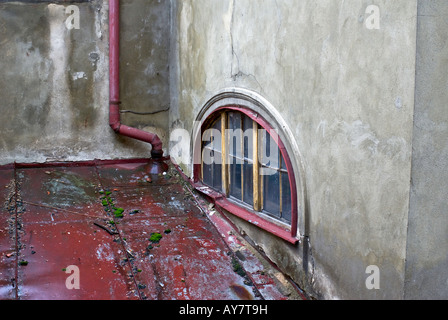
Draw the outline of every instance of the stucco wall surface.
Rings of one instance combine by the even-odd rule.
[[[416,91],[412,168],[412,178],[410,204],[406,270],[405,299],[448,299],[448,219],[447,208],[448,190],[447,186],[448,176],[448,75],[446,71],[448,63],[448,25],[447,21],[448,9],[446,1],[419,1],[418,24]]]
[[[371,13],[366,11],[372,1],[305,1],[195,0],[176,2],[174,13],[177,32],[174,43],[176,56],[172,80],[172,102],[171,127],[192,130],[194,119],[209,99],[225,88],[244,88],[260,94],[277,109],[293,134],[303,159],[295,159],[303,163],[306,188],[306,211],[302,213],[302,245],[292,249],[258,230],[246,225],[246,230],[272,258],[304,286],[309,286],[323,298],[399,298],[403,296],[413,123],[417,6],[417,1],[375,1],[380,13],[379,30],[366,27]],[[368,265],[377,265],[381,271],[381,290],[368,290],[365,284]],[[311,268],[296,268],[309,263]],[[185,166],[191,175],[192,167]]]
[[[79,160],[148,157],[151,146],[115,135],[108,124],[109,89],[108,20],[108,0],[93,0],[89,2],[52,3],[48,1],[40,3],[20,2],[0,2],[0,96],[0,111],[2,122],[0,129],[0,164],[16,162],[73,161]],[[130,111],[145,112],[159,111],[162,106],[169,107],[169,68],[168,64],[170,27],[169,23],[170,3],[166,1],[131,1],[121,1],[122,43],[122,70],[121,79],[123,107]],[[152,129],[166,139],[168,127],[168,113],[160,113],[151,117],[123,114],[122,122],[128,125]],[[73,24],[72,11],[65,11],[69,5],[75,5],[79,10],[79,28],[69,28],[66,23]]]

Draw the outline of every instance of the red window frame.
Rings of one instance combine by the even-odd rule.
[[[201,163],[194,164],[194,185],[195,189],[208,197],[215,205],[240,218],[290,243],[295,244],[299,241],[297,237],[298,217],[298,211],[297,186],[292,163],[285,146],[279,136],[277,143],[282,156],[285,162],[291,191],[291,223],[290,228],[286,228],[267,219],[258,214],[254,211],[243,207],[230,200],[222,193],[216,191],[201,182]],[[216,118],[217,113],[228,111],[235,111],[240,112],[247,116],[257,123],[271,135],[275,129],[264,119],[255,112],[246,108],[238,106],[224,106],[216,109],[202,124],[200,133],[202,134],[209,126],[211,122]]]

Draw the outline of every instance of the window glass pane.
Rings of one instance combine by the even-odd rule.
[[[230,112],[228,116],[228,135],[229,153],[242,159],[242,144],[243,134],[241,126],[241,113]]]
[[[202,179],[204,183],[220,191],[222,190],[222,167],[221,162],[217,162],[211,161],[209,164],[207,161],[203,161],[203,175]],[[220,160],[221,154],[221,153],[214,151],[211,152],[215,155],[213,156],[219,158]],[[210,152],[206,149],[204,149],[204,153]]]
[[[253,143],[252,132],[248,130],[246,130],[244,136],[244,158],[248,160],[253,160]]]
[[[221,131],[221,117],[219,117],[214,123],[212,126],[212,128],[217,129],[215,130]]]
[[[214,123],[213,128],[214,129],[212,133],[213,135],[213,146],[214,150],[222,151],[222,146],[221,142],[222,138],[221,129],[221,118],[219,118],[219,120]]]
[[[221,152],[217,151],[214,150],[207,147],[204,147],[202,151],[202,162],[207,165],[220,164],[222,163],[222,157]]]
[[[244,164],[243,169],[243,185],[244,189],[243,196],[243,201],[249,205],[253,205],[253,164],[246,161]]]
[[[291,192],[289,178],[287,173],[283,172],[282,173],[282,218],[289,222],[291,222]]]
[[[261,142],[260,144],[262,149],[260,154],[261,158],[261,163],[266,166],[277,169],[279,168],[279,157],[280,151],[276,142],[266,130],[260,130]]]
[[[236,131],[232,129],[228,130],[229,137],[228,135],[229,153],[230,155],[237,156],[241,159],[241,140],[240,131],[238,130]]]
[[[212,140],[213,142],[212,131],[214,130],[211,130],[207,129],[206,131],[205,129],[202,135],[203,146],[205,147],[212,148]]]
[[[217,164],[213,165],[213,183],[210,185],[212,186],[216,189],[220,191],[222,190],[222,165],[220,164]]]
[[[229,112],[228,115],[228,125],[230,129],[241,129],[241,120],[242,114],[238,112]]]
[[[203,164],[203,182],[208,185],[211,186],[213,185],[212,165],[211,165],[204,163]]]
[[[243,125],[244,136],[243,137],[243,154],[246,159],[251,160],[253,159],[253,120],[246,116],[244,116]]]
[[[279,172],[275,170],[275,173],[268,175],[267,174],[262,176],[263,180],[263,209],[268,212],[276,216],[280,217],[280,189]]]
[[[213,150],[215,150],[220,152],[222,151],[221,136],[220,132],[216,131],[215,131],[212,138],[212,146]]]
[[[218,190],[222,191],[222,173],[221,168],[222,158],[221,149],[222,151],[221,138],[221,118],[218,118],[213,124],[210,128],[206,129],[203,134],[203,138],[204,144],[202,156],[203,168],[203,182],[208,185]]]
[[[242,200],[241,180],[242,168],[242,164],[237,164],[236,159],[234,159],[230,161],[235,161],[234,164],[233,164],[229,166],[230,182],[230,195],[240,200]]]
[[[222,150],[221,139],[221,121],[219,118],[213,125],[213,126],[205,130],[204,131],[202,135],[203,146],[206,147],[210,148],[214,150],[220,151]]]
[[[212,137],[211,137],[205,141],[204,142],[203,147],[204,145],[204,148],[212,149]],[[204,138],[205,140],[205,135]]]
[[[280,152],[281,164],[281,168],[286,171],[287,171],[287,169],[285,161],[282,155],[281,154]]]

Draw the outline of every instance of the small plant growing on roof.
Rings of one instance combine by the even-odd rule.
[[[159,243],[160,239],[161,241],[162,235],[159,233],[151,233],[149,240],[150,241],[153,243]]]
[[[122,218],[124,215],[123,216],[124,209],[122,208],[116,208],[113,213],[114,213],[114,216],[118,218]]]
[[[28,261],[24,260],[21,260],[19,263],[19,265],[23,266],[27,266],[28,265]]]
[[[233,271],[242,277],[243,277],[247,274],[246,273],[243,268],[240,264],[238,260],[237,259],[233,257],[232,260],[232,265]]]

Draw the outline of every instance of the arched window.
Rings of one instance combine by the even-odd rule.
[[[278,135],[277,131],[259,116],[252,111],[244,108],[227,106],[214,111],[204,122],[201,129],[201,164],[197,168],[200,172],[196,175],[201,184],[212,189],[223,197],[217,202],[230,212],[291,242],[297,242],[296,236],[297,220],[297,203],[294,176],[290,160],[285,148]]]

